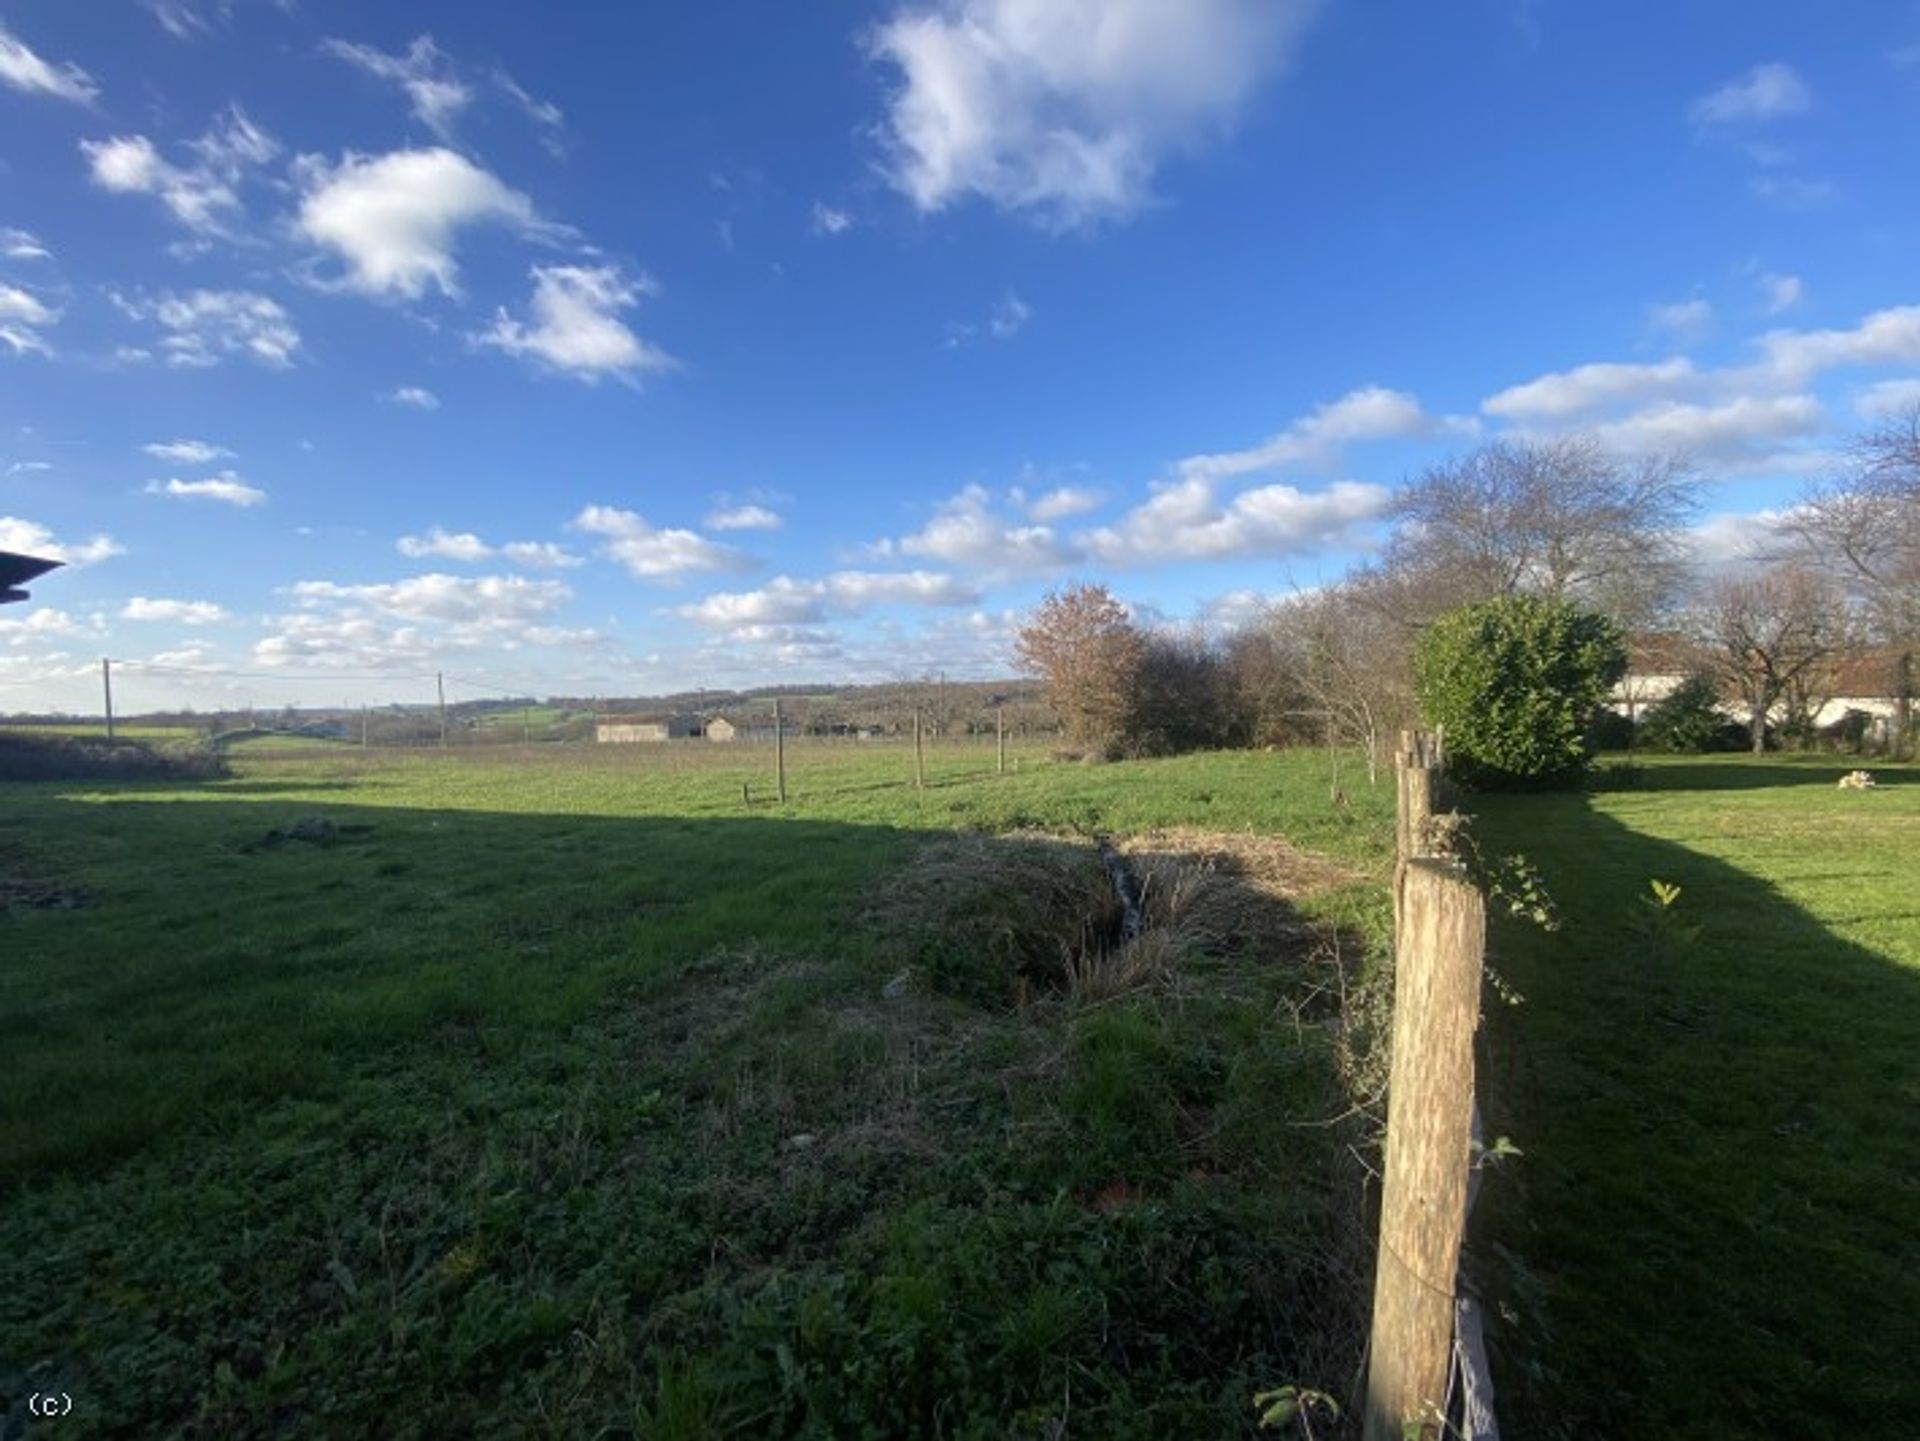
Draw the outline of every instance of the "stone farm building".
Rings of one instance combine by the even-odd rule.
[[[733,722],[722,716],[716,716],[707,721],[705,727],[706,738],[715,742],[733,742],[737,736],[737,728]]]
[[[595,740],[600,743],[664,742],[672,739],[697,738],[702,734],[702,726],[698,718],[682,715],[649,714],[624,716],[605,716],[597,719],[595,725]]]

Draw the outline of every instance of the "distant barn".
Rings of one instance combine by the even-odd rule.
[[[677,715],[633,715],[601,717],[595,724],[595,740],[600,743],[625,743],[662,742],[674,739],[699,737],[702,733],[701,724],[695,717]]]
[[[732,742],[736,740],[738,732],[734,723],[724,717],[713,717],[706,722],[704,732],[707,739],[716,742]]]

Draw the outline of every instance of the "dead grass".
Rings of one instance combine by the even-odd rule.
[[[1176,980],[1184,960],[1197,956],[1246,961],[1306,961],[1325,937],[1294,908],[1296,900],[1363,879],[1359,873],[1270,836],[1183,828],[1158,830],[1116,840],[1115,845],[1139,881],[1144,924],[1139,938],[1121,940],[1121,908],[1097,852],[1084,839],[1032,833],[1001,837],[962,835],[927,845],[869,906],[869,919],[930,979],[934,989],[992,995],[1023,1005],[1052,993],[1093,1004]]]

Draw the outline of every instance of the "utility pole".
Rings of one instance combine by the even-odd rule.
[[[780,702],[777,697],[773,701],[778,798],[783,806],[787,800],[786,770],[784,756],[784,728]]]
[[[448,727],[444,686],[444,677],[443,673],[436,672],[436,679],[438,699],[440,734],[440,745],[443,750],[448,746]]]
[[[106,732],[107,740],[112,741],[115,737],[115,721],[113,707],[110,659],[103,657],[101,663],[103,685]]]

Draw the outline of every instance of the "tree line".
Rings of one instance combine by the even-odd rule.
[[[1425,669],[1429,713],[1443,678],[1415,661],[1446,618],[1491,605],[1535,645],[1570,613],[1601,618],[1622,649],[1618,666],[1591,652],[1610,689],[1625,671],[1686,676],[1678,703],[1738,709],[1746,745],[1812,741],[1815,718],[1840,687],[1890,704],[1887,748],[1910,755],[1915,745],[1915,652],[1920,649],[1920,407],[1854,440],[1844,471],[1807,489],[1774,527],[1774,541],[1736,565],[1706,568],[1692,559],[1686,537],[1699,512],[1699,477],[1682,456],[1620,457],[1588,437],[1495,441],[1425,470],[1395,492],[1381,552],[1334,584],[1296,592],[1228,636],[1144,628],[1104,585],[1077,584],[1048,595],[1018,639],[1021,664],[1046,680],[1048,699],[1075,751],[1114,757],[1211,747],[1315,743],[1360,750],[1377,767],[1390,737],[1422,715],[1417,673]],[[1610,719],[1615,744],[1677,699],[1649,696],[1644,707],[1628,686],[1625,716]],[[1581,724],[1607,723],[1604,689]],[[1482,648],[1492,643],[1484,608],[1473,632]],[[1575,627],[1561,641],[1591,647],[1596,637]]]

